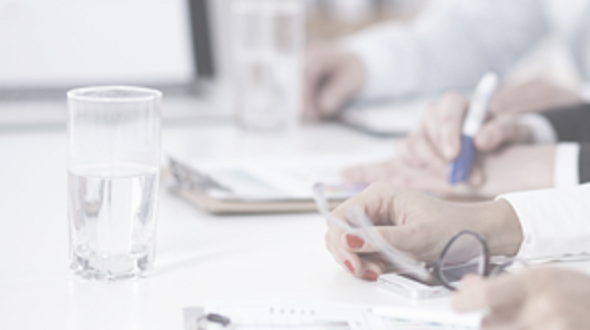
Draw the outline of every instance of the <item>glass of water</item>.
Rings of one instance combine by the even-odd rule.
[[[278,130],[295,126],[298,122],[303,80],[303,63],[305,2],[300,0],[233,0],[231,7],[231,26],[233,102],[235,116],[240,126],[247,129],[262,130]]]
[[[156,234],[156,219],[158,195],[160,155],[160,130],[162,94],[157,90],[135,87],[108,86],[75,89],[68,92],[68,135],[69,139],[68,162],[68,212],[70,235],[71,268],[73,272],[87,279],[112,281],[145,276],[153,270]]]

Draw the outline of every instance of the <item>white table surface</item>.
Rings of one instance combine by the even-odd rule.
[[[160,195],[156,272],[153,276],[133,282],[109,283],[90,282],[73,277],[68,270],[68,227],[66,215],[66,131],[0,132],[0,329],[182,329],[182,308],[214,301],[231,302],[263,301],[274,302],[347,303],[370,305],[416,305],[410,301],[379,288],[377,284],[354,278],[336,264],[324,246],[325,223],[318,214],[234,216],[214,216],[204,213],[162,189]],[[216,123],[167,128],[163,132],[163,148],[200,158],[235,158],[271,155],[281,156],[330,154],[362,152],[380,152],[385,157],[393,153],[393,139],[374,138],[334,124],[309,125],[292,134],[242,132],[231,125]],[[449,302],[445,298],[419,304],[440,306]]]
[[[337,266],[324,246],[325,222],[316,214],[238,216],[210,216],[161,189],[160,196],[156,272],[153,276],[138,281],[109,284],[90,282],[73,277],[68,270],[68,227],[66,213],[66,138],[64,130],[0,132],[0,329],[182,329],[182,308],[211,301],[241,301],[344,302],[376,305],[408,302],[378,288],[375,284],[354,278]],[[384,158],[394,149],[391,141],[369,137],[337,125],[308,126],[293,134],[264,133],[245,133],[228,124],[207,123],[166,129],[162,132],[164,149],[189,153],[194,157],[217,158],[276,155],[318,154],[363,151],[384,151]]]

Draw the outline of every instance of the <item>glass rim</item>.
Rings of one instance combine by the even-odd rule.
[[[67,92],[67,96],[68,100],[72,100],[90,102],[123,103],[144,102],[157,100],[162,98],[162,92],[158,90],[150,88],[134,86],[116,85],[108,85],[104,86],[95,86],[76,88],[72,89]],[[138,96],[120,97],[122,98],[112,97],[107,97],[93,96],[87,95],[92,92],[109,91],[112,90],[117,90],[132,91],[138,93],[143,93],[144,95]]]

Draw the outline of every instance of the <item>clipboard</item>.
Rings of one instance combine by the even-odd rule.
[[[163,172],[163,177],[169,178],[169,190],[174,194],[202,210],[214,214],[222,215],[245,214],[292,213],[317,212],[316,206],[311,195],[312,185],[309,186],[309,196],[293,196],[262,194],[254,194],[250,196],[242,194],[232,194],[232,187],[217,180],[212,176],[170,157],[168,166]],[[364,189],[364,186],[355,185],[350,187],[349,191],[331,196],[329,200],[329,205],[332,210],[348,198]]]

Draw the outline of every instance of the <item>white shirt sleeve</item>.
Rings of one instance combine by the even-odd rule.
[[[569,143],[559,143],[556,149],[554,167],[554,187],[559,188],[572,187],[576,186],[580,183],[579,174],[579,157],[580,147],[579,143],[567,142]]]
[[[586,82],[585,82],[580,86],[579,90],[579,94],[578,94],[581,100],[585,103],[590,103],[590,84]]]
[[[524,238],[517,256],[526,259],[550,259],[590,253],[590,183],[576,187],[513,193],[502,195],[498,197],[506,200],[511,204],[519,219],[524,234]]]
[[[342,46],[357,54],[363,63],[367,75],[366,84],[359,98],[388,98],[420,94],[429,94],[442,92],[450,88],[461,89],[471,89],[486,71],[492,71],[503,74],[526,52],[534,46],[549,30],[549,24],[542,1],[534,0],[515,1],[511,0],[441,0],[436,2],[417,20],[411,24],[384,24],[370,28],[342,41]]]

